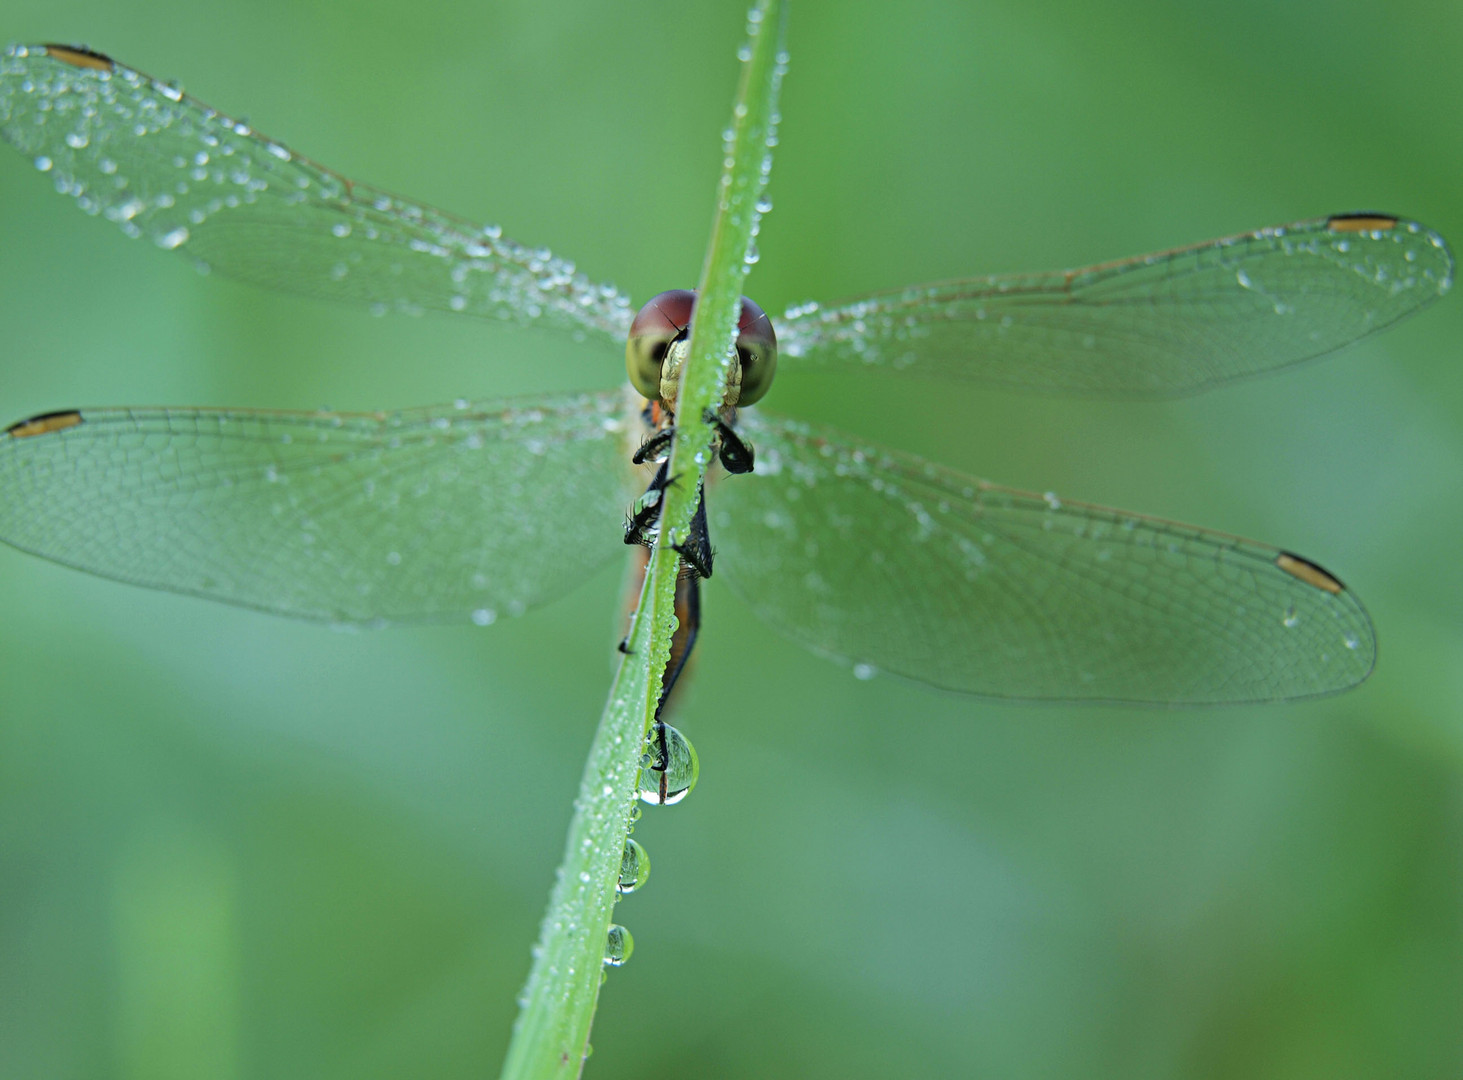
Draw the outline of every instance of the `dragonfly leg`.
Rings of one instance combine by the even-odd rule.
[[[648,437],[632,456],[632,463],[638,465],[643,464],[659,455],[670,443],[674,439],[675,430],[672,426],[663,429]]]
[[[624,541],[628,545],[652,546],[661,515],[664,490],[680,479],[668,475],[668,461],[662,463],[646,491],[636,502],[626,522]],[[672,545],[681,557],[686,566],[700,576],[710,578],[712,569],[713,552],[710,544],[703,492],[698,500],[697,509],[691,520],[689,536],[686,541]]]
[[[733,428],[716,415],[714,411],[707,409],[704,414],[705,422],[716,429],[718,437],[719,459],[727,472],[736,475],[752,472],[754,465],[754,449],[736,433]],[[654,459],[664,452],[675,436],[675,427],[667,427],[648,437],[632,456],[632,463],[638,465]]]
[[[652,531],[659,519],[665,490],[674,480],[668,476],[668,461],[662,461],[654,477],[644,493],[634,504],[626,522],[624,541],[627,545],[639,544],[648,547],[653,543]]]
[[[698,499],[697,508],[691,520],[689,535],[686,541],[673,545],[688,570],[700,577],[709,579],[712,575],[712,566],[714,553],[709,540],[709,528],[706,516],[704,491]]]
[[[703,415],[704,421],[715,428],[718,434],[719,456],[722,465],[729,474],[738,475],[752,472],[754,467],[754,454],[752,446],[746,442],[725,422],[712,409],[707,409]]]

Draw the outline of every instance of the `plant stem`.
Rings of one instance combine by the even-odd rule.
[[[678,398],[678,422],[668,472],[676,481],[666,491],[657,544],[651,557],[629,639],[585,767],[567,840],[501,1076],[505,1080],[576,1077],[581,1071],[601,982],[603,954],[640,766],[676,624],[673,601],[680,556],[671,546],[687,534],[710,459],[712,429],[699,420],[707,409],[720,405],[735,341],[743,280],[760,213],[757,208],[770,168],[777,99],[785,63],[785,9],[780,0],[760,0],[748,15],[748,35],[724,172],[720,180],[710,245],[702,273],[688,357]]]

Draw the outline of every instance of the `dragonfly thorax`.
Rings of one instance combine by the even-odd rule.
[[[632,323],[626,347],[627,371],[633,387],[649,400],[661,402],[674,413],[684,360],[689,356],[690,332],[696,297],[692,290],[672,290],[659,294],[642,307]],[[729,370],[723,408],[751,405],[763,397],[771,383],[776,368],[776,336],[771,322],[763,310],[751,300],[742,296],[736,348],[736,361]]]

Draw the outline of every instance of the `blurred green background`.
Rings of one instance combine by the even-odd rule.
[[[616,909],[638,940],[635,959],[608,981],[594,1034],[591,1077],[1455,1077],[1463,1073],[1463,488],[1463,302],[1453,296],[1395,331],[1304,369],[1169,405],[1071,403],[952,387],[784,375],[768,403],[1002,481],[1252,535],[1317,557],[1366,599],[1382,639],[1379,671],[1360,691],[1312,705],[1188,712],[986,706],[884,678],[867,683],[780,640],[711,582],[700,656],[678,717],[703,759],[702,785],[677,809],[647,812],[636,833],[655,861],[650,885]],[[345,634],[87,577],[0,549],[0,1074],[7,1078],[447,1078],[496,1074],[619,635],[619,569],[545,609],[490,627]],[[1463,247],[1463,8],[1430,0],[1264,3],[794,0],[779,152],[751,292],[767,308],[970,273],[1081,264],[1334,211],[1375,208],[1418,217]],[[611,4],[6,0],[4,39],[83,41],[164,78],[339,170],[547,244],[638,298],[695,281],[705,242],[745,5],[629,0]],[[471,320],[372,317],[210,279],[82,214],[9,150],[0,155],[0,419],[92,403],[380,408],[619,383],[622,356]]]

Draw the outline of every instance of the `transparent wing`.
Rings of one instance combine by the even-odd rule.
[[[438,309],[598,333],[623,343],[631,318],[627,299],[610,286],[594,284],[545,249],[530,249],[505,238],[496,226],[483,227],[338,176],[160,81],[86,50],[55,46],[11,46],[0,58],[0,134],[54,179],[58,191],[74,196],[86,212],[106,216],[131,236],[145,236],[228,276],[295,293],[411,311]]]
[[[1180,395],[1314,358],[1383,328],[1439,298],[1451,285],[1454,260],[1440,235],[1416,223],[1380,214],[1356,214],[1306,221],[1078,270],[988,277],[911,287],[825,308],[811,303],[789,311],[777,330],[782,355],[836,365],[861,365],[918,375],[971,380],[1018,389],[1132,398]]]
[[[21,549],[107,577],[287,615],[347,623],[469,619],[482,624],[565,592],[621,549],[621,530],[629,481],[621,394],[599,394],[520,403],[467,404],[381,415],[178,409],[103,409],[51,414],[14,425],[0,437],[0,538]]]
[[[770,624],[824,655],[869,665],[947,689],[990,697],[1206,704],[1302,698],[1340,691],[1365,680],[1375,661],[1375,637],[1363,606],[1335,578],[1308,561],[1262,544],[1175,523],[990,485],[912,456],[863,445],[827,428],[745,413],[741,430],[756,445],[756,470],[718,483],[708,496],[717,573]]]

